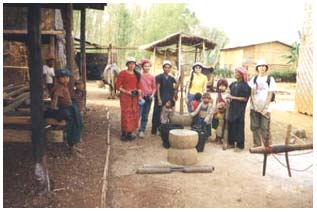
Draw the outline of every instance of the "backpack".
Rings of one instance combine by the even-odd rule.
[[[275,92],[273,91],[272,93],[271,102],[275,102]],[[268,87],[270,87],[270,81],[271,77],[272,76],[268,75],[267,80]],[[254,78],[253,82],[255,82],[253,83],[257,85],[256,81],[258,76],[257,74]]]

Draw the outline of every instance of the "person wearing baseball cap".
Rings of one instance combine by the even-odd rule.
[[[56,78],[56,82],[52,91],[52,95],[51,108],[55,113],[52,118],[59,120],[66,120],[67,126],[66,125],[67,141],[68,146],[71,150],[75,150],[82,151],[77,146],[81,139],[81,132],[83,128],[83,124],[80,113],[78,107],[76,103],[72,101],[70,92],[68,84],[70,80],[71,72],[67,69],[64,68],[56,70],[55,74]]]
[[[158,75],[157,75],[155,79],[157,87],[156,86],[156,91],[152,121],[152,125],[151,134],[155,136],[160,125],[160,119],[162,106],[164,106],[167,101],[170,100],[174,100],[175,102],[175,97],[174,90],[176,87],[176,81],[174,77],[169,74],[171,70],[172,66],[172,63],[168,60],[164,60],[162,65],[163,71],[164,72]]]
[[[272,106],[271,102],[274,101],[274,92],[276,89],[276,84],[274,78],[268,74],[269,67],[267,63],[266,63],[264,59],[259,59],[256,64],[255,68],[258,74],[252,78],[249,82],[249,86],[251,87],[251,97],[250,114],[250,118],[251,130],[253,134],[253,147],[261,146],[263,140],[264,146],[268,146],[271,142],[269,129],[270,125],[270,118],[272,110]]]

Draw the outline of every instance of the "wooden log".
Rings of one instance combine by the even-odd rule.
[[[29,116],[3,116],[3,124],[6,125],[11,124],[22,125],[26,125],[31,124],[31,117]],[[46,124],[62,126],[64,126],[66,125],[66,121],[62,120],[63,121],[59,121],[55,119],[51,118],[46,118],[45,120]]]
[[[29,90],[29,86],[27,85],[24,86],[13,91],[8,93],[4,93],[3,96],[3,98],[10,98],[17,95],[22,93],[28,90]]]
[[[249,149],[250,153],[259,154],[267,154],[276,153],[289,152],[299,150],[304,150],[313,149],[313,145],[312,143],[310,144],[304,144],[286,145],[277,145],[266,147],[262,147],[264,146],[252,148]]]
[[[22,94],[15,99],[17,100],[8,105],[3,108],[3,113],[14,110],[15,109],[19,106],[28,98],[30,98],[30,92],[25,92],[27,93]]]
[[[15,84],[11,84],[3,88],[3,92],[9,92],[16,89],[23,87],[25,84],[21,84],[13,85]]]
[[[31,142],[32,138],[32,132],[29,130],[22,130],[8,129],[4,129],[3,132],[3,142],[10,142],[23,143],[27,143]],[[45,134],[45,139],[50,142],[63,142],[63,130],[48,130]]]

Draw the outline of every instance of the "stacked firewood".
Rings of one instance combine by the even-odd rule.
[[[3,109],[3,113],[14,111],[24,103],[28,105],[29,105],[30,101],[30,88],[28,83],[26,84],[11,84],[3,88],[3,104],[4,102]]]

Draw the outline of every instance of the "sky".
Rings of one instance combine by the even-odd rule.
[[[248,43],[277,40],[290,44],[296,41],[299,41],[299,35],[298,31],[302,30],[302,26],[304,11],[304,1],[296,0],[289,1],[279,0],[272,1],[266,0],[240,0],[236,1],[230,0],[213,0],[208,2],[208,6],[203,6],[193,1],[188,1],[189,8],[195,11],[196,15],[200,20],[203,25],[210,27],[216,27],[225,31],[230,41],[229,45],[231,46]]]
[[[229,38],[230,43],[226,46],[232,46],[277,40],[290,44],[296,41],[299,42],[299,31],[301,30],[302,26],[305,2],[310,0],[226,0],[214,0],[202,1],[184,0],[182,1],[173,1],[174,2],[182,2],[187,3],[189,9],[196,13],[196,17],[198,17],[202,25],[209,27],[216,27],[223,30]],[[129,3],[135,3],[143,5],[145,8],[150,6],[153,3],[159,3],[156,1],[149,1],[126,1]],[[160,1],[167,3],[172,1]]]

